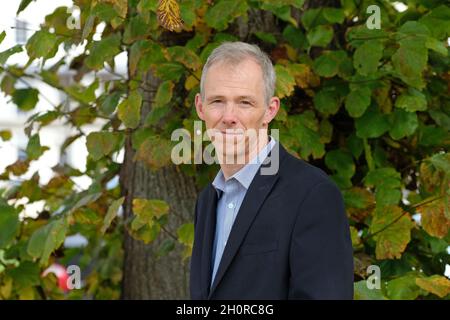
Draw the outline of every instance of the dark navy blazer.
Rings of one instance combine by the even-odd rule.
[[[212,251],[216,222],[217,192],[210,183],[198,196],[195,211],[195,233],[190,272],[190,291],[192,299],[353,299],[353,254],[348,222],[341,193],[332,180],[321,170],[289,154],[279,143],[279,171],[273,175],[261,175],[261,167],[258,171],[248,189],[234,223],[213,284],[210,286],[212,270]]]

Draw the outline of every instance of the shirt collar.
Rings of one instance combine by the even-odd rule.
[[[237,172],[226,181],[224,177],[222,169],[221,168],[212,183],[218,194],[220,199],[221,193],[225,191],[225,186],[226,182],[232,179],[236,180],[246,189],[248,189],[261,164],[263,163],[269,153],[272,149],[276,142],[274,138],[269,135],[269,142],[259,153]]]

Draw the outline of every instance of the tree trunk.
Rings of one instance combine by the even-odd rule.
[[[155,241],[147,245],[143,242],[133,239],[125,230],[124,247],[124,260],[122,294],[122,299],[189,299],[189,260],[183,261],[181,254],[184,248],[178,242],[174,249],[167,255],[157,258],[156,253],[161,243],[169,237],[176,235],[176,230],[181,224],[193,221],[195,201],[197,193],[194,179],[184,174],[173,165],[168,166],[156,171],[151,171],[141,163],[132,161],[135,153],[131,145],[131,139],[127,139],[125,149],[125,158],[121,169],[120,180],[122,191],[126,198],[124,205],[124,218],[126,219],[132,216],[132,198],[161,199],[167,202],[170,206],[169,221]],[[151,109],[151,104],[160,81],[149,72],[146,81],[142,84],[145,89],[143,96],[142,120]]]

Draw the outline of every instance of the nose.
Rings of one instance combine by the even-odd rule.
[[[236,111],[235,107],[233,103],[228,103],[224,109],[224,110],[222,118],[222,122],[227,128],[234,127],[237,123]]]

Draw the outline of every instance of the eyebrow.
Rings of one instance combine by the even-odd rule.
[[[246,100],[251,100],[253,103],[256,99],[253,96],[245,95],[241,96],[239,96],[238,95],[237,100],[248,99]],[[209,102],[218,99],[225,99],[225,96],[219,95],[213,95],[215,96],[208,97],[207,100]]]

